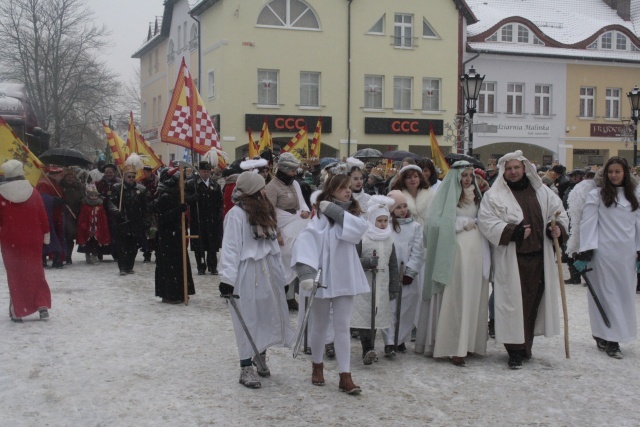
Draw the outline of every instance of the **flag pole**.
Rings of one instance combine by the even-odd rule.
[[[181,230],[182,252],[183,276],[184,301],[184,305],[188,305],[188,286],[187,263],[186,233],[186,212],[181,212]],[[179,177],[180,199],[180,203],[181,205],[185,203],[184,185],[184,167],[179,165]]]

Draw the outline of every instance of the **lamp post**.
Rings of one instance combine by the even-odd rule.
[[[633,165],[637,167],[637,145],[638,141],[637,134],[637,128],[639,119],[640,107],[640,88],[636,85],[631,92],[627,93],[627,96],[630,102],[631,106],[631,118],[634,122],[633,161]]]
[[[466,112],[469,116],[470,125],[469,128],[469,136],[468,155],[473,156],[473,132],[472,128],[473,122],[473,116],[477,110],[476,105],[482,85],[485,76],[477,74],[473,66],[471,66],[468,72],[460,77],[460,79],[466,104]]]

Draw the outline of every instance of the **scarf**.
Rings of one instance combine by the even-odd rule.
[[[284,171],[278,170],[276,173],[276,177],[286,185],[289,186],[293,182],[294,178],[294,177],[287,175]]]
[[[265,227],[256,223],[250,223],[251,233],[252,237],[256,240],[262,240],[260,239],[269,240],[277,240],[277,229],[269,227]],[[234,203],[246,212],[246,210],[244,207],[244,200],[239,200]],[[242,194],[239,190],[238,193]]]

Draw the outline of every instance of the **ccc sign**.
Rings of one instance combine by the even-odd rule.
[[[274,122],[275,128],[279,131],[286,131],[299,130],[303,128],[306,124],[305,119],[301,118],[287,117],[289,118],[281,117],[277,117]]]
[[[419,133],[419,123],[416,121],[400,120],[396,120],[391,123],[391,130],[395,133]]]

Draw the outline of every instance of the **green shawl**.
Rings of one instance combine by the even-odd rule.
[[[426,250],[426,258],[423,295],[423,300],[428,301],[434,295],[441,292],[450,282],[452,275],[456,251],[456,208],[459,202],[462,189],[460,181],[462,172],[467,168],[474,168],[468,161],[457,161],[451,167],[438,189],[428,209],[426,226],[424,232],[424,242]],[[473,183],[477,197],[482,197],[474,175]]]

